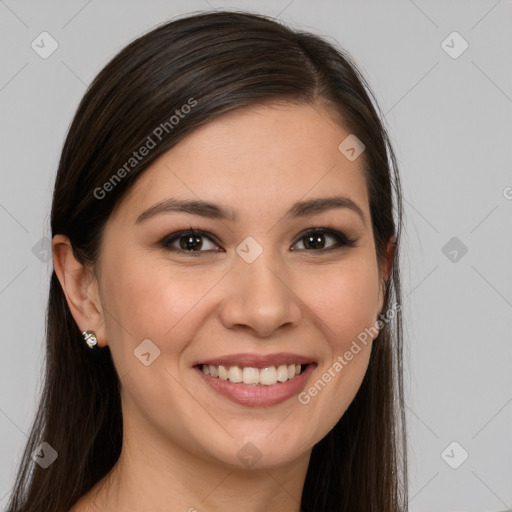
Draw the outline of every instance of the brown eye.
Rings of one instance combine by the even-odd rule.
[[[178,238],[179,244],[181,249],[186,250],[197,250],[201,249],[202,245],[202,237],[199,235],[185,235]]]
[[[355,247],[355,241],[350,239],[341,232],[323,228],[319,228],[317,229],[311,229],[302,234],[297,243],[302,242],[303,248],[299,248],[298,250],[312,250],[317,252],[346,247]],[[329,244],[329,239],[334,240],[334,244]]]
[[[166,249],[177,252],[183,253],[187,253],[187,255],[199,256],[198,253],[211,251],[219,248],[212,236],[210,236],[204,232],[190,229],[173,233],[161,241],[161,246]]]

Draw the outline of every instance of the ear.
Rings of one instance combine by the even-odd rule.
[[[61,285],[70,310],[80,331],[93,330],[98,340],[98,346],[106,346],[106,334],[103,311],[99,294],[98,284],[91,267],[82,264],[75,257],[69,238],[63,235],[59,234],[53,237],[52,246],[54,269]]]
[[[393,263],[396,244],[396,239],[392,236],[388,241],[386,249],[386,255],[379,273],[380,277],[379,305],[379,312],[382,312],[384,305],[385,294],[386,288],[386,284],[391,274]]]

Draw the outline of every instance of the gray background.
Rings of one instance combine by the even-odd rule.
[[[92,79],[115,53],[137,36],[165,20],[197,10],[235,8],[259,11],[336,40],[353,55],[375,92],[397,152],[404,189],[406,217],[402,252],[406,325],[406,382],[410,456],[410,511],[500,511],[512,507],[512,310],[512,175],[511,171],[512,99],[512,2],[503,0],[447,2],[418,0],[386,1],[307,1],[303,0],[218,2],[214,1],[0,1],[0,138],[1,150],[0,217],[1,236],[0,297],[2,337],[0,367],[0,506],[5,507],[17,464],[34,412],[40,385],[45,311],[51,265],[47,258],[51,191],[63,140],[78,103]],[[43,30],[49,32],[60,46],[45,60],[30,47]],[[442,43],[455,30],[469,43],[468,49],[455,59],[445,51],[460,53],[463,41],[452,36]],[[463,449],[470,457],[456,469],[451,468],[462,460]]]

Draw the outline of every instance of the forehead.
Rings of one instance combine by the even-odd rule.
[[[238,212],[250,216],[262,211],[279,211],[294,202],[314,197],[342,194],[356,201],[364,211],[368,210],[363,158],[349,161],[338,147],[351,133],[336,123],[327,110],[317,105],[297,105],[281,102],[276,102],[236,110],[220,116],[197,129],[160,157],[140,176],[125,197],[120,209],[133,221],[141,210],[170,196],[191,199],[203,199],[228,205]]]

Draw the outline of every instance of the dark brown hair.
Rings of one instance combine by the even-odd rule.
[[[106,65],[89,87],[78,108],[64,144],[55,183],[51,219],[52,234],[68,235],[79,262],[92,265],[98,260],[104,225],[128,189],[152,162],[194,130],[226,112],[271,100],[286,100],[301,104],[320,102],[365,144],[364,161],[374,239],[379,263],[384,262],[387,242],[394,236],[396,246],[392,270],[386,285],[384,314],[401,302],[398,259],[402,212],[402,201],[396,160],[372,92],[348,54],[320,36],[290,28],[267,17],[254,14],[224,11],[201,13],[168,22],[133,41]],[[47,314],[45,376],[42,394],[8,507],[10,512],[65,512],[111,470],[120,454],[122,443],[122,419],[118,377],[108,347],[91,352],[86,346],[69,309],[55,271],[51,277]],[[402,321],[399,309],[393,321],[385,323],[373,345],[368,368],[356,397],[335,427],[313,448],[302,497],[304,512],[394,512],[407,510],[407,470],[405,417],[402,377]],[[115,182],[111,178],[163,123],[162,138],[146,157]],[[49,443],[60,455],[46,470],[33,463],[31,455],[41,441]],[[169,117],[186,105],[195,105],[175,123]],[[109,191],[101,197],[105,182]]]

